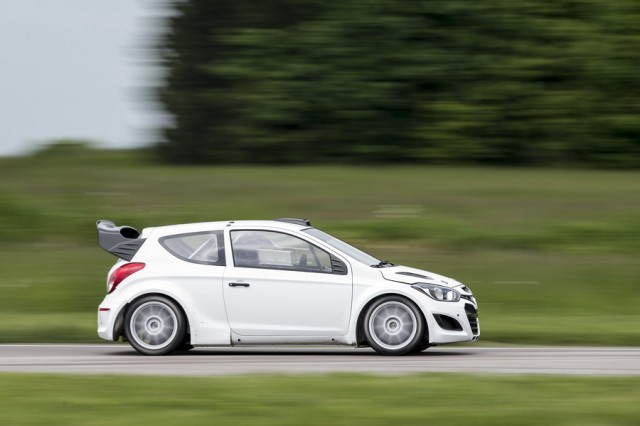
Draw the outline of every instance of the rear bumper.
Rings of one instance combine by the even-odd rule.
[[[97,333],[100,338],[109,341],[116,340],[118,336],[114,339],[114,329],[121,309],[127,302],[115,294],[111,294],[106,296],[102,303],[99,305],[97,315]]]
[[[97,332],[99,337],[104,340],[113,341],[113,324],[111,311],[102,310],[107,308],[100,307],[98,311],[97,319],[98,323],[98,327]]]

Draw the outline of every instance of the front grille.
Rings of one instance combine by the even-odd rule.
[[[478,312],[474,306],[470,304],[465,304],[465,310],[468,320],[470,324],[473,335],[478,335],[479,328],[478,325]]]
[[[475,298],[473,296],[467,295],[461,295],[460,297],[464,299],[472,302],[475,303]]]

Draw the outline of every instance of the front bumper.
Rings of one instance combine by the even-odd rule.
[[[431,305],[427,310],[427,323],[429,331],[429,343],[435,345],[440,344],[471,341],[477,340],[480,335],[480,325],[478,317],[478,309],[477,304],[468,300],[463,299],[459,302],[453,303],[446,303],[438,302],[435,306]]]

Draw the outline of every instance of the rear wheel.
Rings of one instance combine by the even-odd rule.
[[[172,352],[180,347],[185,341],[186,321],[180,307],[174,301],[162,296],[148,296],[135,301],[128,310],[125,317],[125,336],[133,348],[144,355],[164,355]]]
[[[391,295],[381,298],[368,308],[365,316],[364,327],[365,337],[372,348],[382,355],[402,355],[419,350],[423,341],[425,327],[423,318],[417,306],[412,302],[400,296]]]

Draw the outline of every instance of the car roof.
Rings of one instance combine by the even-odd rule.
[[[293,231],[297,231],[311,227],[307,224],[287,222],[278,220],[238,220],[234,221],[221,221],[180,224],[146,228],[143,231],[143,239],[152,233],[155,235],[160,236],[197,232],[215,230],[220,230],[226,227],[235,228],[245,228],[249,227],[266,228],[274,228]]]

